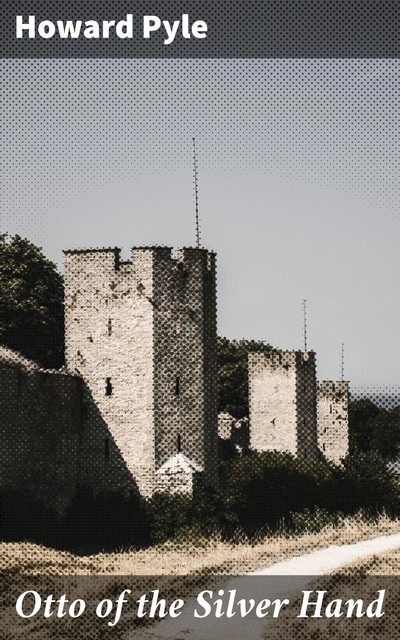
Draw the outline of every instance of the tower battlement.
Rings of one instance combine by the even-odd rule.
[[[116,272],[122,267],[131,265],[135,266],[142,261],[144,255],[152,256],[154,261],[161,260],[165,261],[169,259],[171,266],[181,263],[189,265],[194,262],[203,261],[208,270],[212,269],[215,264],[215,253],[206,249],[191,247],[185,247],[176,249],[175,256],[173,247],[161,246],[137,246],[131,248],[130,260],[121,260],[121,248],[117,247],[72,249],[67,249],[63,251],[65,257],[70,256],[73,261],[75,257],[77,265],[82,260],[88,259],[97,265],[103,264],[106,267],[113,267]]]
[[[335,381],[325,380],[318,383],[317,389],[319,394],[330,395],[334,396],[339,395],[345,393],[349,393],[349,381],[339,380],[341,381]]]
[[[260,370],[267,368],[271,370],[275,370],[282,368],[286,370],[293,369],[299,366],[307,364],[310,365],[315,362],[316,355],[315,352],[310,351],[304,352],[300,350],[295,351],[285,350],[272,350],[268,352],[258,352],[249,354],[249,365],[253,368]]]

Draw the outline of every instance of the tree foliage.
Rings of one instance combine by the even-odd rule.
[[[206,537],[218,531],[230,534],[237,528],[238,522],[236,514],[229,510],[222,493],[209,489],[196,489],[192,495],[188,495],[157,493],[144,502],[149,524],[150,538],[153,542],[161,543],[170,538],[194,536]]]
[[[379,413],[379,409],[370,399],[360,399],[350,403],[349,408],[349,444],[351,452],[362,451],[370,451],[375,419]]]
[[[343,460],[341,466],[335,467],[333,475],[332,488],[331,492],[327,494],[329,501],[329,507],[334,510],[339,509],[347,513],[353,513],[360,509],[368,510],[373,513],[377,513],[384,508],[389,511],[399,508],[399,493],[395,476],[388,468],[387,463],[375,450],[346,456]]]
[[[360,510],[374,516],[385,510],[391,513],[398,513],[400,505],[399,490],[395,476],[388,469],[385,460],[375,452],[348,455],[340,466],[332,463],[304,460],[294,457],[290,454],[275,451],[265,452],[253,451],[239,457],[232,465],[227,483],[226,494],[227,505],[232,512],[236,514],[241,527],[250,535],[266,526],[273,528],[283,523],[290,528],[295,526],[294,514],[307,512],[311,514],[320,509],[329,514],[353,514]]]
[[[218,337],[218,410],[221,412],[227,412],[236,418],[248,416],[249,412],[248,389],[248,354],[251,352],[268,352],[272,350],[272,346],[263,341],[249,340],[230,340],[225,337]]]
[[[333,472],[327,463],[301,460],[289,454],[275,451],[263,452],[250,451],[247,455],[242,455],[233,463],[228,477],[226,493],[229,505],[233,512],[237,513],[241,525],[246,532],[251,534],[261,527],[269,526],[274,528],[281,522],[290,523],[291,513],[321,505]]]
[[[63,363],[64,342],[63,337],[63,281],[54,263],[45,258],[40,248],[17,235],[11,236],[3,232],[0,236],[0,344],[10,347],[45,367],[60,367]]]
[[[360,399],[350,403],[349,410],[349,444],[351,453],[373,452],[374,451],[380,454],[383,458],[392,460],[398,457],[400,446],[400,407],[389,409],[379,407],[369,399]]]
[[[346,457],[341,465],[320,461],[303,460],[286,453],[274,451],[262,452],[252,451],[238,455],[229,467],[226,480],[220,485],[219,492],[197,491],[191,496],[156,494],[145,505],[150,531],[150,539],[157,543],[168,539],[200,535],[207,536],[218,530],[229,539],[239,530],[252,537],[264,530],[274,531],[279,527],[289,531],[317,531],[327,524],[338,526],[343,517],[361,511],[365,516],[374,518],[383,512],[396,517],[400,509],[399,488],[395,477],[388,469],[385,460],[376,453],[362,453]]]

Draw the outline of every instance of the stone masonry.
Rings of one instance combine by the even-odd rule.
[[[318,459],[316,395],[317,391],[315,353],[296,351],[273,351],[266,353],[249,353],[249,392],[250,414],[250,448],[260,451],[273,450],[287,452],[304,459]]]
[[[349,381],[323,381],[318,383],[317,394],[318,443],[319,448],[323,456],[327,459],[337,463],[348,454],[348,416],[349,394]]]
[[[213,484],[217,481],[216,325],[216,295],[215,254],[202,249],[181,248],[173,258],[170,248],[141,247],[132,249],[131,260],[121,262],[119,249],[65,250],[66,361],[68,370],[82,377],[89,393],[87,425],[82,438],[82,482],[100,491],[112,490],[137,491],[147,497],[164,484],[158,472],[162,468],[171,470],[164,464],[181,452],[196,470],[201,469],[203,482]],[[116,473],[118,464],[124,471]]]
[[[0,488],[2,492],[19,492],[53,509],[59,514],[63,513],[74,495],[79,477],[79,460],[80,438],[83,417],[82,410],[83,383],[80,379],[58,371],[42,370],[34,363],[9,349],[0,346],[0,386],[2,390],[0,397]]]
[[[0,447],[0,490],[5,493],[20,492],[61,514],[67,509],[79,486],[98,492],[119,492],[127,496],[133,493],[150,496],[156,491],[190,493],[201,484],[216,485],[218,480],[218,429],[220,453],[246,449],[287,451],[303,459],[325,458],[337,462],[348,452],[348,417],[349,383],[325,381],[317,385],[314,352],[276,351],[249,354],[249,385],[250,419],[235,420],[228,414],[217,415],[216,342],[216,281],[215,254],[204,249],[180,248],[173,256],[171,248],[142,247],[132,249],[131,260],[121,261],[119,248],[65,251],[66,369],[59,371],[46,370],[9,349],[0,346]]]

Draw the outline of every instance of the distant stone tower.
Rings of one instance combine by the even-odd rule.
[[[67,250],[65,256],[66,361],[69,370],[79,373],[86,383],[88,396],[86,426],[82,434],[82,461],[81,482],[98,490],[137,490],[146,497],[169,483],[157,473],[162,468],[168,473],[177,468],[180,474],[200,473],[205,483],[216,483],[217,474],[216,324],[216,288],[215,255],[207,250],[190,248],[178,249],[174,258],[169,247],[133,247],[130,261],[120,261],[120,249]],[[185,478],[183,485],[192,487],[192,482]]]
[[[321,452],[326,459],[337,463],[348,454],[348,435],[349,381],[323,381],[318,383],[317,396],[318,445]]]
[[[286,351],[249,354],[249,392],[250,414],[250,448],[260,451],[272,450],[285,451],[304,459],[316,459],[318,455],[317,441],[316,378],[315,352]]]

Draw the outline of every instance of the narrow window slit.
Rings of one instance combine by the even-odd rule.
[[[113,392],[113,389],[110,376],[106,380],[106,388],[105,395],[107,396],[111,396]]]
[[[180,395],[180,377],[178,376],[175,381],[175,394],[176,396]]]

